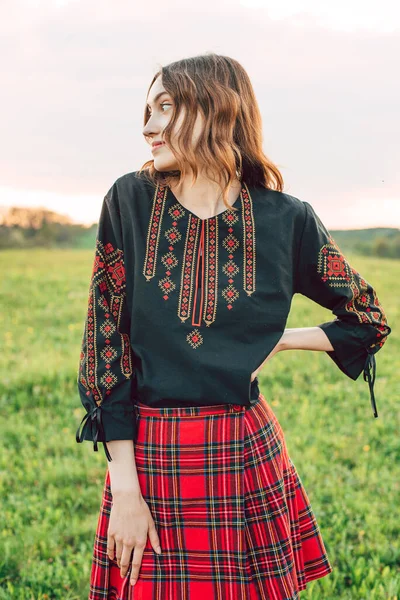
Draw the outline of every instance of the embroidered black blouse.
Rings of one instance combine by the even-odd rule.
[[[375,290],[349,263],[310,204],[288,194],[242,183],[242,189],[234,204],[237,211],[227,209],[213,217],[202,219],[183,206],[165,183],[153,184],[137,171],[120,176],[105,195],[99,221],[77,380],[80,399],[86,411],[76,433],[76,441],[91,440],[97,452],[97,442],[103,442],[107,460],[111,459],[105,442],[118,439],[136,439],[135,400],[155,407],[227,404],[249,405],[259,397],[258,378],[251,382],[251,376],[273,349],[283,334],[294,294],[299,293],[330,309],[336,318],[318,325],[324,330],[335,350],[326,352],[341,371],[355,381],[363,370],[364,380],[368,382],[374,416],[378,417],[373,390],[376,367],[374,354],[382,347],[391,331]]]

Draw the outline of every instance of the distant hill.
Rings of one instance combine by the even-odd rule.
[[[372,228],[348,230],[330,230],[331,234],[343,253],[357,253],[363,255],[368,255],[397,258],[400,258],[400,228],[378,228]]]
[[[0,207],[0,249],[38,247],[79,248],[94,249],[97,227],[96,223],[89,226],[73,222],[69,217],[44,208]],[[349,253],[356,253],[364,255],[396,258],[400,258],[400,228],[367,228],[365,229],[343,230],[329,230],[332,236],[344,254]]]
[[[385,238],[394,236],[400,233],[400,228],[382,228],[376,227],[378,228],[353,229],[345,230],[338,230],[330,229],[331,234],[339,246],[344,242],[349,248],[360,243],[364,243],[369,241],[378,237],[383,237]]]

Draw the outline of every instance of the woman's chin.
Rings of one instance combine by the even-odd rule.
[[[170,171],[175,170],[179,167],[178,166],[176,162],[173,158],[163,157],[154,156],[153,162],[154,166],[155,169],[159,171]]]

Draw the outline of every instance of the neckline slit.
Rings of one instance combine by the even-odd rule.
[[[213,216],[205,218],[200,217],[188,208],[183,205],[177,198],[170,187],[166,184],[167,192],[174,201],[181,206],[183,210],[187,211],[187,213],[201,222],[206,222],[219,217],[227,213],[231,212],[231,208],[227,208]],[[240,203],[242,196],[243,183],[241,181],[241,187],[239,193],[231,207],[235,207]]]

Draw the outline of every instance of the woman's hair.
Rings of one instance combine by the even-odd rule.
[[[188,164],[196,180],[198,173],[198,163],[206,164],[206,174],[212,177],[217,173],[223,192],[223,201],[229,209],[227,198],[229,186],[238,178],[249,185],[257,185],[283,192],[283,178],[277,167],[267,158],[262,149],[262,119],[250,78],[239,62],[229,57],[211,53],[179,60],[162,67],[154,76],[149,89],[160,74],[164,88],[174,100],[175,108],[171,119],[163,132],[163,138],[171,148],[171,131],[174,127],[183,106],[186,114],[179,132],[175,132],[173,149],[179,168],[175,170],[159,172],[155,169],[153,159],[144,163],[139,171],[147,176],[154,185],[161,180],[168,185],[181,182],[185,173],[185,164]],[[199,109],[204,117],[204,129],[192,148],[192,134]],[[151,115],[146,104],[144,116],[144,126]]]

